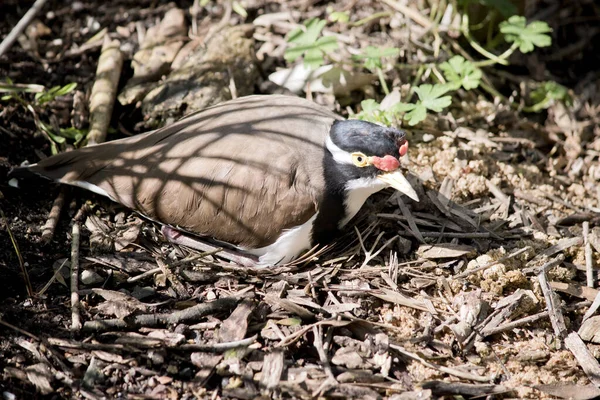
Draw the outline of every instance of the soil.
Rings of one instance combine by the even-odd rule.
[[[39,132],[31,112],[14,100],[0,100],[0,283],[0,389],[6,398],[244,398],[277,396],[283,398],[447,398],[451,396],[509,398],[567,397],[576,391],[598,397],[590,372],[600,365],[585,365],[563,338],[580,329],[598,291],[599,211],[600,95],[598,10],[593,1],[559,5],[543,1],[525,13],[548,21],[553,28],[553,45],[529,55],[512,56],[510,66],[489,72],[490,81],[506,97],[518,97],[537,81],[552,80],[567,86],[573,99],[569,105],[557,102],[538,114],[527,113],[482,91],[460,91],[451,107],[411,131],[410,177],[422,201],[417,204],[386,190],[372,198],[333,248],[307,263],[265,271],[249,270],[164,243],[157,227],[115,204],[82,190],[70,189],[52,241],[44,243],[41,232],[61,188],[42,179],[23,180],[17,189],[7,183],[10,168],[51,155],[50,142]],[[102,28],[120,37],[126,58],[119,88],[132,76],[131,59],[139,46],[137,31],[155,25],[169,8],[180,7],[189,19],[193,1],[120,0],[111,2],[49,0],[37,17],[37,28],[0,58],[0,81],[55,87],[77,82],[77,90],[40,107],[39,119],[64,128],[72,126],[76,93],[87,99],[93,84],[100,46],[76,52]],[[421,64],[414,42],[394,30],[391,10],[376,2],[244,1],[247,17],[232,12],[229,24],[250,23],[261,15],[292,10],[295,23],[326,14],[327,6],[351,12],[353,22],[386,10],[389,14],[358,27],[327,28],[352,42],[408,48],[404,63]],[[58,267],[70,264],[74,218],[83,208],[87,217],[81,220],[80,267],[92,280],[79,285],[83,323],[110,319],[114,325],[73,330],[69,271]],[[258,59],[260,72],[254,93],[285,91],[269,84],[269,74],[287,65],[278,46],[283,43],[288,23],[255,28],[256,53],[272,41],[271,55]],[[109,139],[139,133],[145,119],[136,103],[126,107],[115,104]],[[384,98],[376,82],[370,89],[354,90],[341,100],[330,94],[310,93],[314,100],[345,115],[372,94]],[[7,0],[0,5],[0,37],[7,35],[34,2]],[[225,19],[227,7],[212,1],[197,16],[202,34]],[[564,319],[562,325],[543,316],[496,332],[493,328],[547,311]],[[392,87],[407,82],[404,69],[390,71]],[[193,319],[180,318],[178,311],[213,304],[210,310],[199,309]],[[583,337],[594,362],[600,352],[596,339]],[[592,265],[594,287],[586,288],[586,265]],[[35,295],[29,297],[22,271],[21,259]],[[549,305],[543,275],[548,280],[556,305]],[[559,255],[563,257],[546,270],[539,268]],[[543,10],[562,8],[560,19]],[[159,322],[136,321],[157,314]],[[85,112],[80,127],[88,127]]]

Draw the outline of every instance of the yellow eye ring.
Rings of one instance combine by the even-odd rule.
[[[365,167],[371,165],[371,164],[368,157],[364,154],[359,152],[351,153],[352,161],[356,167]]]

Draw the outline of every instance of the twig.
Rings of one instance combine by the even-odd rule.
[[[72,228],[71,264],[71,280],[70,284],[71,288],[71,313],[72,319],[71,330],[76,331],[81,330],[82,326],[80,311],[79,289],[78,285],[79,271],[79,256],[80,234],[80,226],[79,222],[75,221]]]
[[[596,296],[592,303],[584,315],[582,319],[582,322],[584,322],[596,313],[596,312],[600,307],[600,291],[599,291]]]
[[[325,351],[323,346],[322,335],[322,331],[321,327],[315,325],[312,330],[314,337],[313,344],[318,353],[321,364],[325,372],[327,377],[321,384],[318,388],[314,390],[312,394],[314,398],[320,397],[325,393],[331,389],[338,385],[338,383],[333,372]]]
[[[448,374],[456,376],[463,379],[472,380],[478,382],[489,382],[493,379],[490,377],[477,375],[453,368],[442,366],[437,365],[429,362],[418,355],[410,352],[405,349],[399,345],[390,343],[389,347],[394,350],[395,350],[401,354],[419,362],[428,367]]]
[[[600,386],[600,365],[597,360],[587,347],[577,332],[571,332],[565,339],[565,346],[572,352],[579,364],[590,380],[596,387]]]
[[[543,292],[549,317],[556,336],[560,339],[563,338],[567,330],[563,316],[559,305],[556,304],[556,300],[554,294],[546,276],[546,271],[552,267],[561,263],[564,259],[564,254],[559,254],[555,259],[551,260],[542,266],[538,274],[538,278],[542,292]]]
[[[537,321],[548,317],[548,311],[542,311],[542,312],[525,317],[519,319],[490,329],[483,329],[482,333],[485,337],[499,333],[505,332]],[[590,303],[586,301],[587,302],[581,302],[564,308],[568,312],[587,306]]]
[[[127,279],[127,283],[131,283],[139,281],[151,276],[152,276],[157,273],[160,273],[163,269],[159,267],[152,269],[135,276]]]
[[[415,220],[408,208],[400,197],[401,196],[397,196],[397,203],[402,213],[406,219],[410,228],[411,234],[421,243],[426,243],[423,237],[418,228]]]
[[[90,99],[90,130],[86,139],[88,144],[96,144],[104,142],[106,137],[107,131],[111,118],[123,62],[123,56],[120,50],[120,42],[116,40],[111,41],[106,35],[100,56],[96,73],[96,79],[92,88]]]
[[[321,363],[325,372],[328,377],[328,379],[332,380],[337,383],[337,382],[331,368],[327,355],[323,346],[322,333],[322,327],[320,326],[314,325],[312,329],[314,337],[313,345],[317,351]]]
[[[589,221],[585,221],[583,224],[583,235],[585,247],[586,274],[587,282],[587,287],[594,287],[594,280],[593,261],[593,257],[591,244],[588,237],[589,235]]]
[[[448,232],[420,231],[420,233],[423,237],[440,238],[446,238],[453,239],[451,238],[466,239],[481,239],[490,238],[491,234],[488,232],[467,232],[463,233],[459,232]],[[408,231],[398,231],[397,233],[401,236],[411,235],[414,232]]]
[[[2,209],[0,209],[0,215],[4,221],[10,239],[18,259],[21,270],[26,287],[27,292],[29,297],[33,297],[34,293],[28,273],[26,268],[17,242],[11,230],[7,219]]]
[[[389,0],[381,0],[386,4],[400,13],[406,16],[424,28],[428,30],[432,28],[432,23],[429,19],[425,17],[418,11],[414,10],[407,6],[397,1]]]
[[[228,311],[234,307],[240,299],[232,297],[215,300],[209,303],[204,303],[171,313],[146,314],[136,315],[126,320],[120,319],[97,320],[84,322],[83,331],[94,331],[98,332],[117,329],[148,327],[152,327],[161,325],[176,324],[184,322],[194,321],[203,317],[217,312]]]
[[[252,337],[239,340],[226,342],[222,343],[206,344],[186,344],[175,347],[174,346],[174,350],[194,351],[203,352],[207,352],[218,353],[241,347],[245,347],[249,346],[254,343],[257,339],[257,335],[252,336]]]
[[[170,283],[172,288],[175,292],[179,298],[188,298],[189,296],[185,286],[181,283],[176,275],[172,273],[167,265],[164,260],[157,256],[156,261],[158,266],[167,279]]]
[[[37,14],[43,7],[47,0],[37,0],[12,30],[5,38],[0,45],[0,57],[11,47],[14,42],[30,23],[34,19]]]
[[[55,199],[50,212],[47,220],[45,224],[42,228],[42,232],[41,237],[42,242],[47,244],[53,239],[54,235],[65,200],[66,194],[66,187],[62,186],[59,193]]]

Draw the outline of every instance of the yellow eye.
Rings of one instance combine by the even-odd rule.
[[[364,154],[359,152],[356,152],[351,154],[352,160],[354,164],[358,167],[365,167],[369,165],[370,165],[369,158],[365,155]]]

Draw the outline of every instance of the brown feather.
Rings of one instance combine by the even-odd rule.
[[[169,126],[155,131],[62,154],[46,159],[31,167],[31,171],[64,183],[75,185],[81,180],[102,188],[115,200],[155,220],[201,235],[249,248],[261,247],[273,243],[282,231],[306,222],[316,211],[323,191],[323,169],[324,141],[333,122],[340,118],[322,107],[300,97],[274,96],[251,96],[230,101],[191,115]]]

